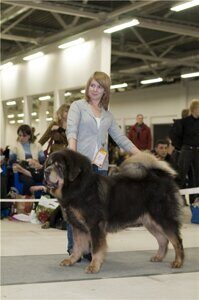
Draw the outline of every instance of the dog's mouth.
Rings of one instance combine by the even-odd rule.
[[[54,190],[60,188],[63,184],[64,181],[61,175],[62,174],[58,174],[58,171],[53,169],[54,168],[46,168],[44,174],[45,184],[51,191],[51,189]]]

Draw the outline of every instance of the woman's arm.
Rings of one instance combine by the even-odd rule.
[[[73,138],[70,138],[68,141],[69,150],[70,149],[74,151],[77,151],[77,140]]]
[[[67,120],[67,127],[66,132],[67,130],[68,147],[72,150],[77,151],[77,142],[78,130],[81,117],[81,113],[79,108],[76,102],[74,101],[71,105],[68,113]]]
[[[112,123],[110,128],[109,129],[109,133],[110,135],[119,147],[120,147],[127,152],[134,155],[140,153],[140,150],[124,135],[119,127],[116,122],[113,116],[112,117]]]
[[[52,134],[52,128],[55,124],[56,126],[55,122],[52,122],[47,129],[40,139],[39,138],[38,144],[39,142],[42,146],[43,145],[51,138]]]
[[[33,177],[32,176],[30,171],[25,169],[18,164],[14,163],[13,166],[13,172],[19,172],[29,177]]]

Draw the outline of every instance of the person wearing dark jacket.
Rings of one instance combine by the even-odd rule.
[[[139,150],[151,150],[151,131],[150,129],[143,121],[144,118],[142,114],[138,114],[136,117],[136,123],[131,127],[129,132],[128,137]]]
[[[192,167],[193,170],[193,177],[190,181],[192,186],[189,187],[199,187],[199,99],[191,100],[190,109],[190,115],[186,117],[179,120],[173,132],[172,142],[176,148],[176,145],[181,150],[179,155],[178,164],[178,169],[180,181],[180,188],[186,188],[187,177]],[[191,204],[194,198],[190,199]]]

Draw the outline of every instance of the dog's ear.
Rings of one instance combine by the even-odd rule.
[[[71,168],[68,176],[69,181],[73,182],[78,176],[81,171],[80,167],[76,166],[73,166],[73,168]]]

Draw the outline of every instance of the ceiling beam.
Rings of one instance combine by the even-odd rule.
[[[7,32],[19,23],[24,19],[30,15],[33,11],[33,9],[31,9],[29,10],[14,22],[12,23],[8,26],[6,26],[6,27],[2,32],[2,33],[6,33]]]
[[[112,19],[121,15],[125,13],[127,13],[135,10],[140,8],[151,4],[158,1],[159,0],[152,0],[148,1],[139,1],[136,3],[129,5],[127,5],[123,7],[121,7],[108,14],[108,19]]]
[[[180,35],[193,36],[191,37],[199,38],[199,31],[198,27],[191,26],[185,25],[177,24],[174,22],[167,21],[161,20],[161,21],[148,18],[144,18],[138,17],[140,24],[136,25],[139,27],[144,28],[161,31],[179,34]]]
[[[199,54],[197,55],[195,55],[187,56],[183,58],[178,58],[178,64],[175,59],[173,62],[168,62],[164,61],[160,63],[153,63],[152,62],[151,67],[155,69],[160,69],[164,67],[172,67],[177,65],[180,63],[181,65],[185,65],[186,62],[192,61],[192,63],[189,63],[193,66],[191,67],[199,67],[197,66],[199,65],[194,62],[199,61]],[[128,74],[136,74],[144,72],[150,71],[150,70],[149,66],[143,65],[141,65],[136,67],[130,68],[122,69],[118,71],[119,73]]]
[[[37,45],[38,43],[37,39],[30,38],[22,36],[7,34],[1,34],[1,39],[8,40],[24,42],[35,44]]]
[[[24,7],[23,8],[19,7],[15,7],[16,6],[12,7],[13,8],[6,10],[3,14],[2,12],[0,23],[1,25],[10,20],[16,17],[24,12],[28,10],[28,8]]]
[[[114,50],[112,50],[112,55],[116,55],[118,56],[130,58],[135,58],[143,60],[148,60],[150,61],[162,63],[162,62],[175,65],[182,65],[182,61],[184,66],[194,66],[194,63],[185,62],[187,61],[187,59],[185,60],[181,58],[181,59],[176,58],[176,59],[165,58],[157,57],[152,56],[138,53],[129,52],[125,52]],[[194,57],[193,55],[191,59],[190,57],[190,60],[194,60],[195,55]],[[196,56],[199,57],[199,54]]]
[[[36,9],[45,11],[57,13],[69,15],[92,19],[98,20],[100,18],[97,13],[92,13],[76,9],[74,9],[68,6],[60,6],[54,3],[54,4],[35,3],[31,1],[20,1],[6,0],[2,2],[8,4],[12,5],[19,6],[23,7]]]

